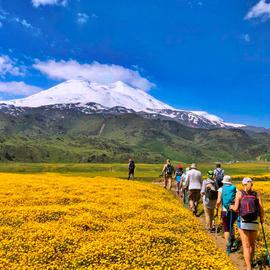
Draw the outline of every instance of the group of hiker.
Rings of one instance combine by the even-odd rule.
[[[219,209],[221,208],[220,218],[221,218],[225,238],[227,245],[227,251],[228,255],[237,249],[237,245],[234,234],[234,224],[237,220],[238,229],[242,243],[244,259],[248,270],[252,269],[252,260],[254,255],[256,239],[260,221],[263,230],[264,212],[261,194],[253,190],[253,182],[251,178],[245,177],[242,181],[242,189],[238,190],[232,182],[232,178],[224,172],[220,163],[216,163],[216,169],[207,171],[207,179],[203,180],[202,174],[198,169],[195,163],[185,169],[180,163],[175,170],[169,159],[163,167],[162,174],[164,177],[164,188],[172,188],[173,177],[176,182],[176,193],[183,197],[185,205],[188,202],[190,209],[194,215],[198,216],[198,207],[201,197],[203,202],[206,224],[206,229],[210,232],[216,232],[217,226],[215,221],[218,216]]]
[[[246,176],[242,181],[242,187],[239,191],[232,182],[231,176],[225,175],[225,171],[222,168],[220,163],[216,163],[215,169],[207,171],[207,177],[204,181],[202,174],[194,162],[190,167],[184,168],[181,164],[177,165],[175,170],[169,158],[164,165],[160,176],[164,177],[164,187],[171,190],[174,179],[176,184],[176,194],[183,198],[184,205],[188,204],[190,209],[195,216],[198,216],[198,206],[202,197],[206,228],[210,233],[217,232],[217,227],[216,220],[219,215],[219,209],[221,209],[220,214],[221,221],[224,233],[224,237],[227,244],[227,255],[238,249],[238,244],[235,240],[234,225],[236,221],[242,244],[244,259],[248,270],[252,269],[252,261],[254,256],[257,233],[259,227],[259,223],[261,223],[264,238],[265,238],[263,225],[264,221],[264,212],[261,194],[253,190],[253,180]],[[134,160],[129,159],[128,168],[128,179],[134,179],[135,164]]]

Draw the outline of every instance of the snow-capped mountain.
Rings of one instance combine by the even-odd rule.
[[[69,110],[86,114],[101,113],[137,113],[148,118],[155,118],[160,117],[169,118],[188,126],[198,128],[228,128],[235,127],[239,128],[245,126],[237,124],[227,123],[220,118],[202,111],[187,111],[174,108],[156,99],[144,91],[140,89],[135,88],[120,81],[106,85],[100,84],[82,79],[73,79],[62,83],[33,95],[25,98],[1,102],[0,108],[0,112],[13,115],[18,115],[24,113],[28,110],[42,107],[45,110]]]
[[[23,99],[12,100],[4,103],[22,107],[38,107],[47,105],[80,103],[82,105],[90,102],[99,104],[109,108],[117,106],[121,106],[138,111],[143,111],[148,108],[155,109],[173,109],[172,107],[154,98],[142,90],[130,86],[120,81],[108,85],[104,85],[82,79],[74,79],[62,83],[56,86]]]

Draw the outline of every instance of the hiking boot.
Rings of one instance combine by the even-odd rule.
[[[231,246],[231,252],[234,252],[238,250],[238,242],[235,240],[233,240]]]

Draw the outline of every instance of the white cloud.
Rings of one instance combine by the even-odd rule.
[[[142,77],[139,72],[126,68],[122,66],[116,65],[101,64],[97,62],[94,62],[90,64],[81,64],[74,60],[65,61],[63,60],[59,61],[51,60],[46,62],[38,61],[32,66],[37,69],[41,72],[45,74],[49,77],[53,79],[61,80],[65,80],[77,78],[81,77],[89,80],[104,84],[111,83],[118,81],[122,81],[140,89],[147,90],[155,86],[155,85],[145,78]]]
[[[44,89],[39,88],[39,87],[26,84],[24,82],[20,81],[20,82],[13,81],[11,82],[0,82],[0,93],[4,93],[10,95],[15,95],[26,96],[31,95],[38,92],[42,91]]]
[[[9,74],[15,76],[22,76],[24,75],[24,71],[22,67],[17,67],[15,61],[10,58],[9,56],[5,55],[0,55],[0,77],[4,77]]]
[[[260,0],[257,4],[252,7],[247,14],[246,13],[245,19],[248,20],[255,18],[260,18],[264,21],[268,20],[270,17],[270,3],[267,3],[266,0]]]
[[[31,24],[24,19],[22,19],[18,17],[14,17],[13,19],[12,17],[12,20],[18,23],[27,28],[32,29],[34,28]]]
[[[98,17],[99,16],[94,13],[93,12],[91,16],[93,19],[97,19]]]
[[[247,34],[242,34],[241,37],[241,39],[248,43],[251,41],[250,35],[246,33]]]
[[[49,5],[59,5],[66,6],[68,2],[68,0],[32,0],[32,3],[34,7],[38,7],[44,5],[42,6]]]
[[[87,14],[83,13],[77,13],[77,22],[80,24],[84,24],[88,22],[89,18],[89,16]]]
[[[13,23],[19,24],[21,26],[28,29],[34,30],[33,32],[36,36],[36,34],[40,34],[40,29],[35,27],[29,23],[26,19],[15,16],[6,11],[2,9],[0,9],[0,23],[3,24],[2,22]]]

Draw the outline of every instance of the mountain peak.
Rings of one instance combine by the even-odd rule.
[[[101,84],[94,82],[92,82],[82,78],[74,79],[63,82],[47,90],[42,91],[26,98],[2,102],[4,103],[22,107],[37,107],[58,104],[69,104],[76,103],[85,104],[91,102],[97,103],[103,106],[108,107],[122,106],[135,111],[144,111],[148,109],[173,109],[172,107],[156,99],[144,91],[126,84],[124,82],[120,81],[108,84]]]

